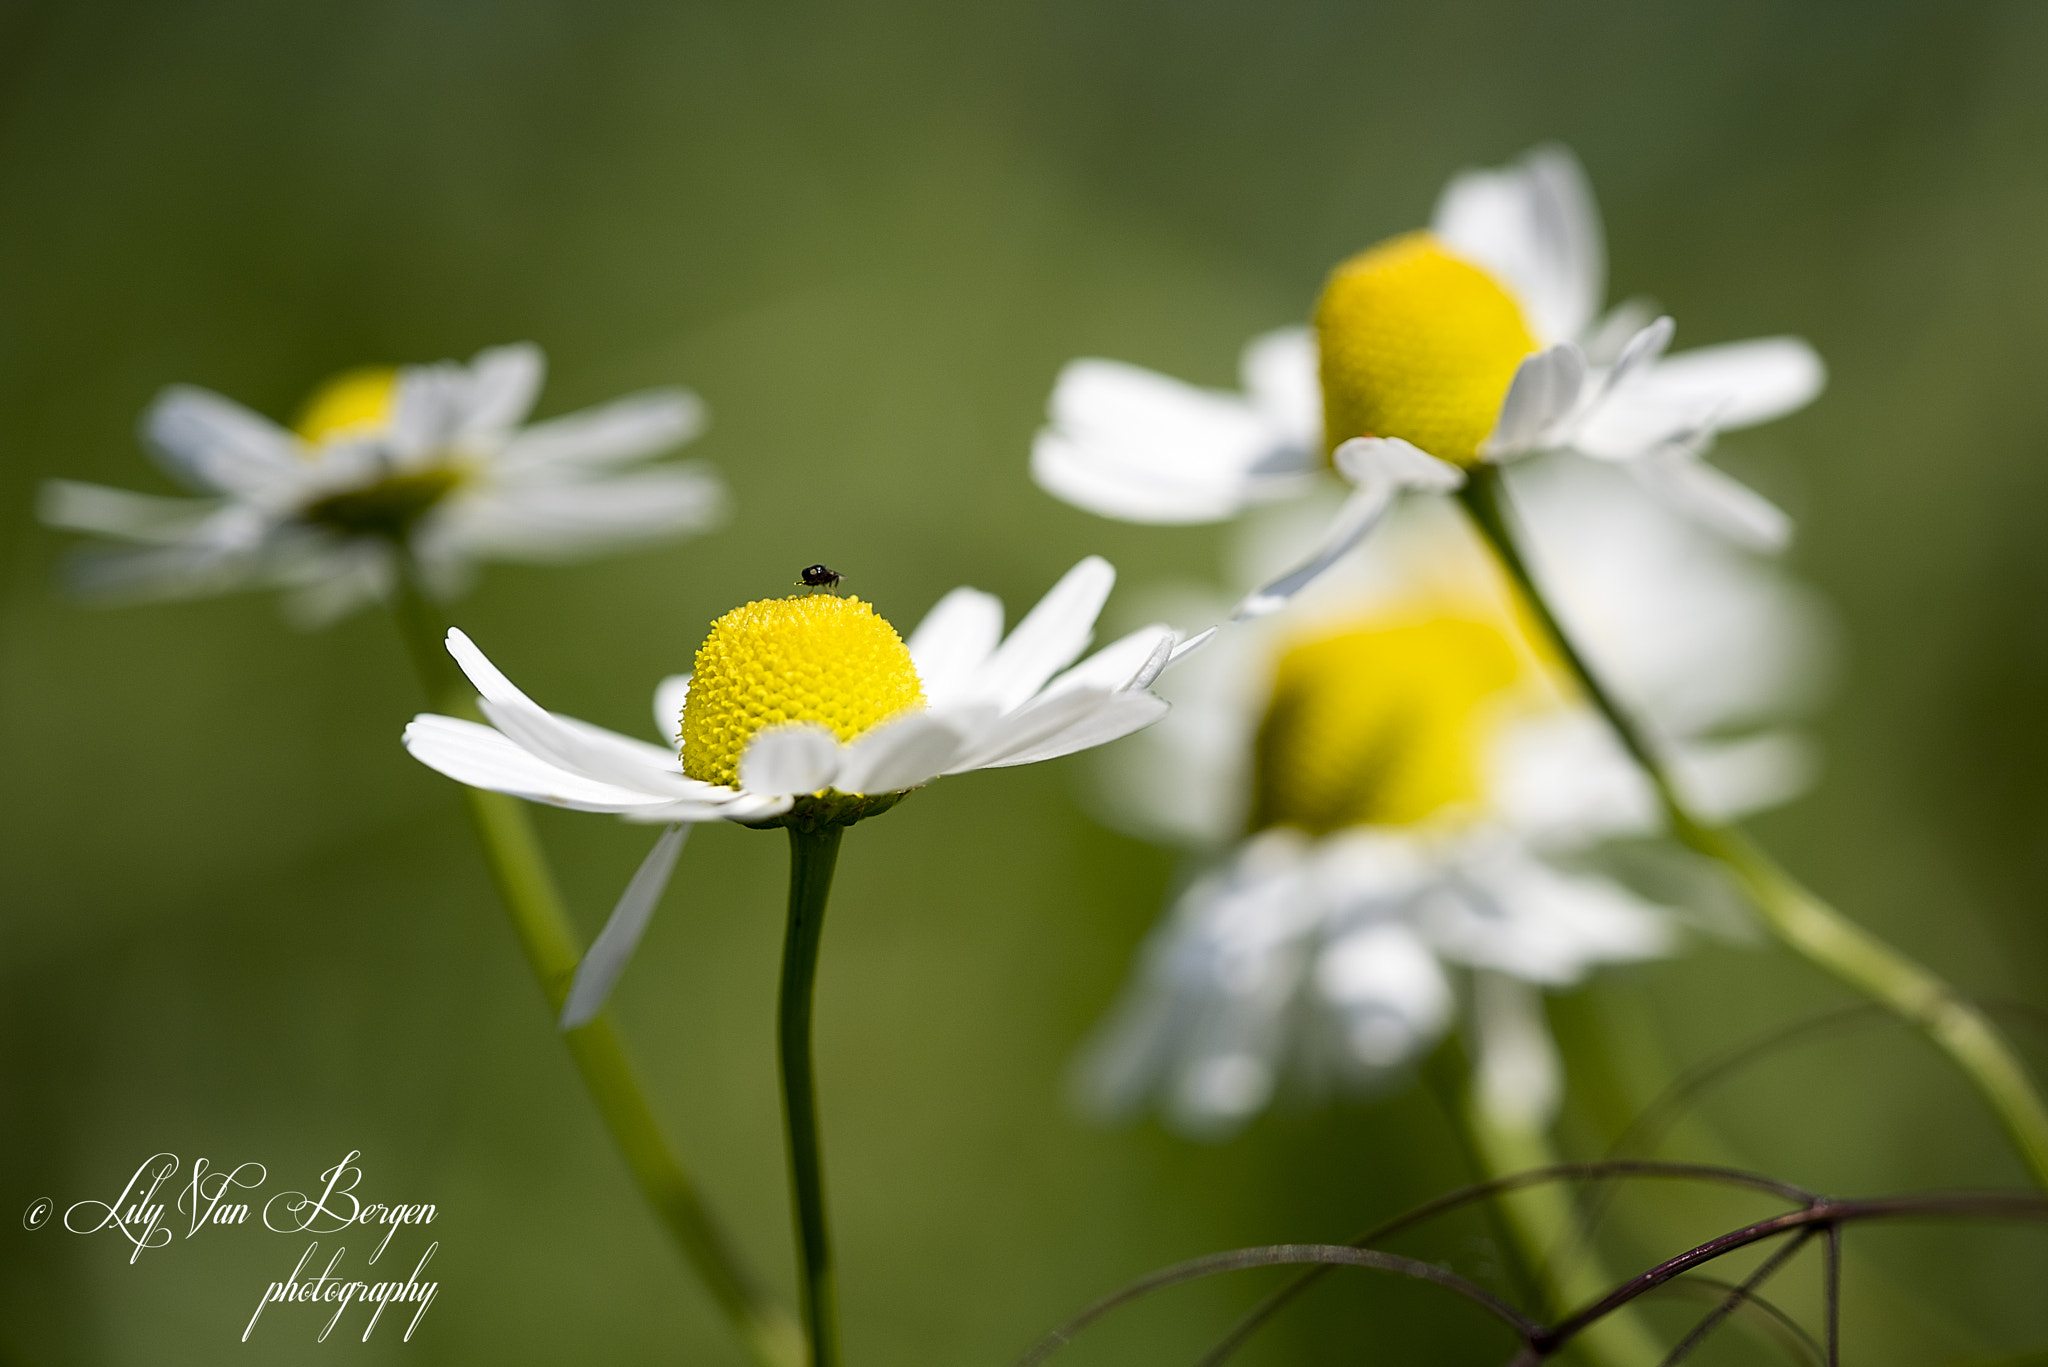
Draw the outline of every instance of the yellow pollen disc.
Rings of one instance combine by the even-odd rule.
[[[786,722],[822,723],[845,742],[890,716],[923,704],[921,685],[909,652],[894,628],[857,597],[814,594],[751,602],[718,618],[698,652],[682,722],[684,772],[693,779],[735,786],[740,755],[758,730]]]
[[[1329,448],[1358,436],[1398,437],[1441,459],[1466,466],[1477,460],[1477,447],[1490,432],[1520,360],[1538,348],[1514,299],[1487,273],[1448,252],[1430,233],[1418,232],[1391,239],[1340,264],[1326,284],[1315,315]]]
[[[1398,825],[1419,822],[1447,808],[1482,797],[1480,763],[1488,733],[1489,701],[1516,680],[1519,663],[1509,639],[1495,628],[1455,618],[1410,625],[1363,627],[1300,642],[1280,657],[1269,708],[1256,738],[1253,830],[1287,824],[1317,836],[1357,824]]]
[[[362,434],[382,428],[389,420],[396,393],[398,370],[387,366],[366,366],[345,371],[325,381],[308,399],[294,424],[294,430],[307,441],[316,443],[332,437]]]

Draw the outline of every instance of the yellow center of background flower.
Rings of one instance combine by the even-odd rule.
[[[1317,836],[1354,825],[1408,825],[1482,796],[1480,767],[1489,731],[1488,703],[1519,676],[1518,656],[1508,638],[1496,628],[1464,620],[1441,619],[1417,624],[1354,629],[1303,641],[1284,652],[1279,661],[1270,703],[1256,740],[1253,831],[1286,824]]]
[[[399,374],[394,366],[364,366],[342,372],[324,382],[307,400],[294,424],[294,430],[307,441],[316,443],[333,437],[359,435],[379,430],[390,420]]]
[[[682,718],[682,759],[685,775],[710,783],[736,786],[739,757],[754,735],[764,727],[791,722],[822,723],[844,742],[894,714],[923,704],[921,684],[908,651],[895,629],[859,598],[814,594],[751,602],[718,618],[696,656],[692,682]]]
[[[1502,401],[1520,361],[1538,348],[1514,299],[1486,272],[1450,254],[1430,233],[1418,232],[1391,239],[1340,264],[1326,284],[1315,313],[1328,447],[1358,436],[1398,437],[1443,460],[1469,466],[1497,418]]]

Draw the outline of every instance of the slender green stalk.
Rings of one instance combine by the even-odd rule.
[[[664,1137],[608,1010],[564,1036],[566,1047],[642,1194],[760,1367],[803,1367],[805,1351],[802,1335],[785,1311],[766,1298],[741,1264],[736,1248],[710,1211]],[[577,938],[543,851],[522,805],[511,797],[464,786],[463,791],[492,877],[553,1018],[559,1015],[580,957]],[[430,704],[451,715],[475,716],[475,706],[443,648],[445,629],[437,612],[407,579],[393,608]]]
[[[787,924],[779,999],[779,1049],[799,1260],[804,1326],[812,1346],[811,1367],[837,1367],[839,1356],[834,1278],[830,1254],[811,1042],[813,991],[824,918],[844,826],[835,822],[790,824],[791,868]]]
[[[1674,836],[1684,845],[1724,866],[1781,942],[1855,989],[1880,1002],[1920,1029],[1974,1084],[2003,1125],[2018,1154],[2038,1184],[2048,1188],[2048,1110],[2011,1046],[1978,1008],[1938,976],[1841,915],[1799,883],[1741,831],[1707,822],[1692,812],[1646,733],[1598,679],[1556,618],[1521,553],[1511,505],[1499,469],[1483,464],[1473,467],[1460,496],[1472,518],[1586,694],[1651,781]]]

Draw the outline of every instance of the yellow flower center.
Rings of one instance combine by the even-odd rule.
[[[1256,738],[1253,830],[1286,824],[1317,835],[1360,824],[1410,824],[1482,796],[1480,767],[1490,700],[1516,680],[1519,670],[1515,649],[1501,630],[1474,622],[1447,618],[1409,625],[1364,626],[1303,641],[1286,650],[1279,661],[1268,710]]]
[[[1389,240],[1341,263],[1327,281],[1316,311],[1327,439],[1331,450],[1347,439],[1365,436],[1398,437],[1443,460],[1467,466],[1477,460],[1477,448],[1491,430],[1518,364],[1538,347],[1515,300],[1487,273],[1450,253],[1430,233],[1416,232]]]
[[[682,718],[682,763],[687,776],[720,785],[736,785],[739,757],[758,730],[786,722],[822,723],[844,742],[896,713],[923,705],[922,687],[909,653],[894,627],[858,598],[816,593],[751,602],[718,618],[696,656],[693,678]]]
[[[316,443],[335,437],[365,435],[381,429],[389,421],[396,394],[398,371],[394,366],[366,366],[347,370],[328,379],[309,397],[294,424],[294,430],[307,441]]]

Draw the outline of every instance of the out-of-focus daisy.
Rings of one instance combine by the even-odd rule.
[[[1086,1054],[1080,1077],[1090,1105],[1113,1115],[1157,1103],[1178,1129],[1225,1133],[1261,1109],[1289,1075],[1312,1086],[1378,1084],[1430,1049],[1454,1018],[1461,970],[1541,987],[1568,987],[1597,965],[1667,954],[1676,944],[1672,918],[1586,859],[1604,840],[1655,833],[1658,809],[1645,780],[1551,660],[1472,529],[1444,503],[1418,500],[1283,613],[1228,630],[1161,684],[1176,706],[1168,720],[1105,762],[1109,814],[1144,835],[1199,851],[1204,866],[1151,939],[1124,1000]],[[1814,661],[1817,609],[1781,575],[1680,519],[1612,469],[1552,459],[1517,470],[1515,482],[1543,573],[1565,618],[1603,669],[1644,711],[1705,809],[1729,815],[1788,796],[1807,770],[1802,743],[1774,725],[1799,698]],[[1292,508],[1246,526],[1254,573],[1298,541],[1284,523],[1317,516]],[[1480,1012],[1525,1034],[1527,1010]],[[1500,983],[1479,995],[1497,1006],[1514,998]],[[1534,1072],[1519,1085],[1551,1088]],[[1214,611],[1198,597],[1183,610]]]
[[[558,560],[702,529],[720,517],[725,497],[719,479],[701,464],[645,466],[644,461],[693,438],[705,423],[697,396],[677,388],[645,392],[573,414],[523,426],[543,384],[544,360],[539,347],[523,344],[481,351],[471,362],[358,369],[339,376],[318,390],[290,429],[207,390],[175,385],[154,401],[140,425],[144,442],[166,470],[201,497],[165,498],[70,481],[50,481],[42,492],[42,516],[53,525],[135,544],[87,551],[73,565],[76,587],[95,596],[131,599],[194,597],[247,588],[285,588],[295,617],[321,623],[391,593],[408,557],[428,590],[444,596],[462,588],[474,562],[486,559]]]
[[[594,1015],[640,937],[690,822],[851,823],[891,807],[904,793],[945,775],[1038,762],[1106,743],[1158,721],[1168,706],[1148,688],[1175,652],[1176,634],[1166,626],[1143,627],[1079,662],[1116,575],[1108,563],[1092,556],[1071,569],[1005,637],[1000,600],[964,586],[943,597],[906,640],[859,598],[812,594],[750,602],[718,619],[696,656],[694,675],[665,678],[654,693],[659,746],[546,711],[523,695],[459,630],[449,633],[448,648],[478,691],[491,726],[430,714],[415,718],[403,741],[416,758],[457,781],[551,805],[671,825],[586,957],[562,1016],[567,1029]]]
[[[1208,391],[1115,360],[1075,360],[1060,375],[1031,461],[1037,482],[1060,498],[1108,517],[1152,523],[1209,523],[1308,489],[1328,464],[1358,488],[1308,563],[1240,604],[1246,616],[1272,611],[1363,536],[1400,490],[1455,488],[1461,467],[1563,447],[1626,467],[1698,520],[1752,547],[1780,547],[1791,530],[1781,511],[1702,460],[1716,433],[1764,422],[1799,409],[1819,393],[1825,373],[1813,350],[1798,338],[1769,338],[1666,355],[1674,325],[1633,303],[1601,315],[1606,261],[1599,217],[1583,172],[1567,150],[1541,147],[1506,168],[1459,174],[1441,194],[1429,229],[1390,239],[1340,264],[1326,283],[1310,329],[1291,329],[1255,338],[1244,351],[1242,393]]]

